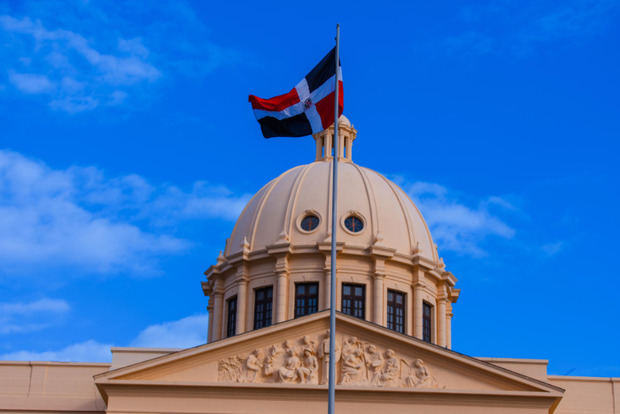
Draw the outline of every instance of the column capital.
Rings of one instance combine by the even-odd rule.
[[[274,269],[276,273],[286,272],[287,273],[289,272],[288,261],[288,254],[279,254],[276,256],[276,260],[274,265]]]
[[[414,290],[417,289],[424,289],[425,287],[424,283],[423,283],[420,281],[414,281],[411,285]]]

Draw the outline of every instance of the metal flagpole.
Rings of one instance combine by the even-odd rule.
[[[334,129],[333,144],[334,152],[333,156],[332,211],[331,213],[332,217],[331,261],[330,288],[330,337],[329,360],[328,410],[328,414],[335,414],[335,388],[336,372],[335,368],[336,318],[336,255],[337,205],[338,163],[338,127],[339,115],[338,111],[339,93],[339,44],[340,28],[338,23],[337,25],[335,56],[335,89],[334,112]]]

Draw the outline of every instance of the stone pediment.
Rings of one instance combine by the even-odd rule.
[[[326,388],[329,344],[328,334],[329,313],[325,311],[212,343],[180,351],[101,374],[94,378],[105,397],[105,387],[110,384],[165,384],[226,387],[267,387]],[[406,390],[439,393],[480,393],[485,394],[512,393],[544,394],[549,397],[561,395],[562,390],[543,382],[449,350],[389,330],[380,326],[345,315],[337,314],[337,388],[347,389]]]

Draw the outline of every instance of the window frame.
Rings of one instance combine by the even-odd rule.
[[[393,289],[388,289],[387,291],[386,304],[387,302],[386,311],[386,326],[390,329],[396,332],[404,334],[406,333],[406,304],[407,296],[405,292]],[[398,316],[397,311],[400,309],[402,312],[402,321],[399,326],[398,320]],[[398,304],[395,296],[400,296],[402,299],[402,303]],[[390,295],[393,295],[393,299],[390,301]],[[390,314],[392,312],[392,320],[390,320]],[[398,329],[400,325],[403,328]]]
[[[235,335],[236,333],[237,320],[238,304],[237,295],[229,297],[226,301],[227,318],[226,323],[226,337],[230,337]]]
[[[273,285],[258,287],[254,289],[254,312],[253,329],[259,329],[265,327],[271,326],[273,322]],[[262,291],[264,295],[263,299],[259,301],[258,296]],[[259,306],[265,307],[261,310],[259,316]],[[265,294],[270,291],[269,295]],[[258,326],[258,322],[260,322],[260,326]]]
[[[341,311],[346,314],[360,319],[365,320],[366,298],[366,285],[358,283],[342,283],[341,288]],[[351,300],[350,308],[350,312],[345,311],[345,300]],[[356,302],[357,303],[361,304],[361,316],[355,314],[357,310],[355,306]],[[352,289],[352,293],[345,298],[345,287],[349,287]],[[362,293],[361,297],[355,295],[355,288],[359,288],[362,287]]]
[[[318,282],[301,282],[295,283],[294,290],[295,294],[294,311],[294,318],[296,318],[318,312],[319,290],[320,286]],[[316,294],[314,295],[310,294],[308,288],[313,285],[316,286]],[[302,286],[306,288],[303,294],[299,294],[298,288]],[[303,306],[299,306],[298,302],[300,299],[304,299],[304,303]],[[304,309],[302,314],[299,311],[300,309]]]
[[[426,301],[423,301],[422,308],[422,339],[427,342],[432,343],[433,339],[433,325],[434,305]]]

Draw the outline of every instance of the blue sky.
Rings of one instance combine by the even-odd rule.
[[[345,88],[345,112],[359,131],[353,159],[394,179],[410,194],[424,213],[447,266],[458,278],[462,293],[453,313],[453,349],[472,356],[550,358],[549,372],[556,374],[620,376],[618,312],[616,305],[619,185],[620,89],[620,1],[525,1],[470,2],[325,2],[312,5],[292,3],[183,2],[9,1],[0,6],[0,359],[108,360],[108,346],[191,346],[203,342],[206,334],[206,301],[199,287],[203,271],[213,263],[245,202],[267,181],[293,166],[313,161],[314,151],[312,138],[264,140],[247,102],[248,93],[266,97],[286,92],[332,47],[336,21],[342,25],[341,57]]]

